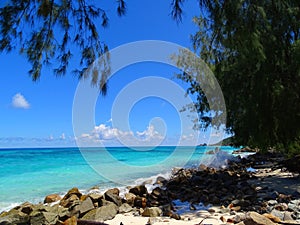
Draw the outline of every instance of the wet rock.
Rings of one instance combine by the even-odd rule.
[[[0,217],[0,224],[7,225],[16,225],[14,224],[23,225],[27,225],[29,222],[29,216],[26,214],[18,210],[14,209],[13,209],[8,212],[2,213]]]
[[[126,213],[131,211],[134,209],[127,203],[123,203],[119,208],[119,213]]]
[[[168,180],[163,177],[159,176],[158,176],[156,180],[155,184],[164,185],[167,181]]]
[[[90,211],[81,218],[84,220],[92,220],[101,222],[112,219],[115,217],[118,212],[118,207],[113,203],[106,203],[108,204],[101,207]]]
[[[162,210],[160,208],[156,207],[150,207],[148,208],[149,207],[145,208],[143,212],[142,211],[142,216],[147,217],[156,217],[161,216],[162,212]]]
[[[60,195],[56,194],[50,194],[52,195],[47,195],[44,200],[44,203],[51,203],[56,202],[62,199]]]
[[[134,187],[129,190],[129,193],[132,193],[136,195],[136,196],[145,197],[149,194],[148,193],[146,186],[145,188],[145,185],[140,185],[135,187]]]

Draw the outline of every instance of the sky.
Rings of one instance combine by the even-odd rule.
[[[41,77],[37,82],[33,82],[29,76],[30,65],[25,58],[16,51],[9,53],[0,53],[0,125],[0,148],[47,147],[73,147],[78,145],[93,146],[103,145],[107,146],[170,145],[190,145],[217,142],[223,137],[223,133],[216,130],[197,133],[192,130],[188,113],[181,113],[177,104],[181,97],[173,98],[177,94],[172,91],[172,85],[181,91],[186,90],[187,85],[178,80],[174,79],[174,74],[178,69],[166,64],[157,62],[147,62],[133,63],[114,73],[109,79],[107,96],[98,95],[94,102],[88,97],[84,99],[79,107],[83,109],[89,104],[94,107],[91,118],[92,124],[87,123],[83,130],[77,129],[79,123],[85,123],[86,118],[83,112],[74,112],[74,106],[78,99],[78,88],[82,82],[71,73],[77,66],[78,52],[73,53],[74,57],[71,61],[66,76],[57,78],[53,75],[51,66],[44,69]],[[187,1],[184,5],[184,11],[182,23],[177,24],[170,16],[170,1],[153,0],[149,1],[127,0],[127,14],[121,18],[116,15],[116,5],[112,3],[103,3],[103,8],[107,11],[109,18],[109,27],[99,29],[101,38],[108,46],[112,50],[129,43],[150,40],[155,40],[173,43],[191,49],[190,35],[196,32],[197,28],[192,21],[192,17],[201,13],[196,1]],[[121,61],[128,59],[125,53]],[[137,51],[134,44],[131,51]],[[74,115],[79,115],[74,123]],[[160,51],[153,49],[159,55]]]

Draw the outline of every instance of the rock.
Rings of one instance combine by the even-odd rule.
[[[21,205],[14,208],[28,215],[33,211],[34,205],[32,203],[26,202]]]
[[[281,219],[271,214],[269,214],[266,213],[262,215],[264,216],[272,221],[276,223],[280,223],[281,221]]]
[[[123,203],[119,208],[119,213],[126,213],[131,211],[134,209],[127,203]]]
[[[275,200],[269,200],[268,203],[268,205],[273,206],[279,203]]]
[[[77,218],[74,216],[66,220],[61,224],[63,225],[77,225]]]
[[[233,211],[237,212],[241,210],[241,206],[236,206],[229,208]]]
[[[64,197],[60,202],[60,205],[66,208],[74,207],[75,205],[79,205],[80,203],[80,199],[77,195],[73,194],[75,195],[72,195],[65,199]]]
[[[126,193],[125,196],[125,198],[128,204],[132,206],[134,205],[134,201],[136,197],[136,195],[132,193]]]
[[[199,171],[204,171],[208,170],[208,167],[206,165],[202,164],[200,164],[198,168]]]
[[[181,218],[179,214],[173,214],[173,212],[170,216],[170,218],[176,219],[177,220],[181,220]]]
[[[272,215],[276,217],[280,218],[280,220],[283,220],[284,218],[284,212],[279,211],[275,209],[274,208],[271,212]]]
[[[87,197],[90,197],[93,202],[93,203],[97,202],[104,197],[100,194],[96,193],[91,193],[87,195],[89,196]]]
[[[63,199],[67,199],[72,195],[76,195],[79,199],[82,195],[79,190],[79,189],[75,187],[71,189],[70,189],[67,194],[63,197]]]
[[[51,225],[56,224],[56,223],[58,220],[58,215],[56,213],[46,212],[40,212],[34,211],[30,216],[30,224],[33,225]]]
[[[87,197],[78,207],[78,211],[80,212],[80,216],[82,216],[89,211],[93,209],[94,209],[94,205],[90,197]]]
[[[275,209],[279,211],[286,211],[288,209],[288,205],[285,203],[281,203],[276,205],[275,204],[274,209]]]
[[[274,223],[269,219],[264,216],[259,214],[255,212],[248,212],[246,216],[246,220],[242,222],[245,224],[250,225],[275,225],[275,223]]]
[[[147,199],[142,197],[139,197],[139,196],[135,198],[134,201],[134,206],[140,208],[145,208],[147,204]]]
[[[293,212],[289,212],[288,211],[284,212],[283,222],[284,221],[292,221],[293,220],[292,213]]]
[[[56,194],[50,194],[52,195],[47,195],[44,200],[44,203],[51,203],[56,202],[62,199],[60,195]]]
[[[163,177],[159,176],[158,176],[156,180],[155,184],[164,185],[167,181],[168,180]]]
[[[292,211],[296,212],[300,211],[300,201],[298,200],[292,200],[288,205],[288,209]]]
[[[112,219],[115,217],[118,212],[118,207],[113,203],[108,203],[108,204],[96,209],[94,209],[90,211],[81,218],[84,220],[92,220],[96,221],[101,222]]]
[[[13,209],[8,212],[4,213],[1,214],[0,219],[0,224],[7,225],[17,225],[15,224],[21,225],[25,225],[29,223],[29,216],[26,214],[18,210],[14,209]]]
[[[129,193],[132,193],[136,195],[137,196],[144,197],[148,195],[148,192],[146,187],[144,186],[146,185],[142,185],[134,187],[129,190]]]
[[[122,204],[122,200],[119,196],[119,189],[115,188],[116,189],[111,189],[105,192],[104,195],[105,200],[107,200],[114,203],[118,206],[121,206]]]
[[[148,208],[149,207],[145,208],[143,212],[142,211],[142,216],[147,217],[157,217],[161,216],[162,212],[162,210],[160,208],[156,207],[150,207]]]

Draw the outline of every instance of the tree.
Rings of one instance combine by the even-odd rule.
[[[201,57],[213,70],[222,88],[226,103],[227,113],[227,132],[234,134],[234,144],[241,145],[259,146],[263,148],[276,146],[291,151],[300,151],[300,69],[300,5],[298,0],[263,0],[221,1],[200,1],[203,12],[199,17],[195,17],[194,21],[200,30],[192,36],[192,41],[195,51],[199,51]],[[199,92],[200,84],[195,85],[185,72],[179,77],[192,85],[190,91]],[[200,110],[202,105],[206,106],[205,102],[197,101]]]
[[[65,75],[66,73],[69,61],[72,56],[71,45],[78,47],[81,52],[81,60],[80,62],[81,68],[74,71],[81,78],[89,66],[104,53],[108,51],[108,47],[101,41],[99,33],[99,23],[103,27],[108,26],[108,18],[105,10],[87,0],[21,0],[11,0],[9,3],[0,9],[0,52],[6,51],[8,52],[18,47],[20,52],[26,56],[32,67],[29,73],[34,82],[40,78],[43,65],[49,64],[54,60],[58,61],[59,66],[53,70],[57,76]],[[110,69],[106,66],[103,74],[99,74],[99,70],[93,70],[93,84],[98,85],[104,95],[106,92],[106,77]],[[126,5],[124,0],[117,0],[117,13],[120,17],[126,13]]]

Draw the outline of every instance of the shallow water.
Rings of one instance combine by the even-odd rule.
[[[157,147],[151,150],[147,148],[142,148],[132,149],[123,147],[105,148],[87,148],[79,150],[78,148],[55,148],[33,149],[0,149],[0,212],[20,203],[27,201],[37,203],[43,200],[44,196],[53,193],[57,193],[62,194],[71,188],[75,186],[84,191],[95,185],[99,186],[101,190],[116,186],[121,187],[127,184],[132,184],[143,181],[152,176],[163,175],[168,175],[173,167],[180,165],[191,167],[199,165],[208,156],[204,153],[216,147],[180,147],[175,150],[175,147]],[[228,147],[222,147],[221,149],[229,153],[235,149]],[[192,153],[190,157],[186,157],[187,153]]]

